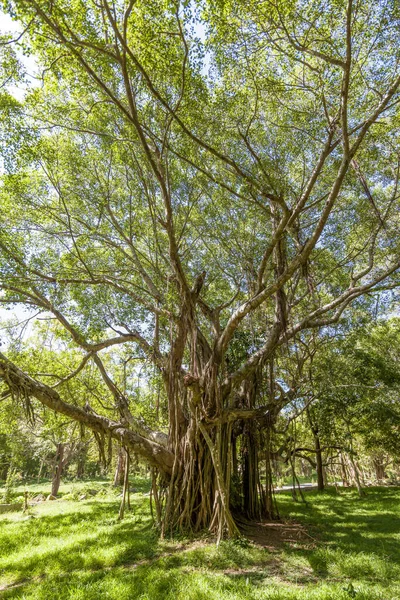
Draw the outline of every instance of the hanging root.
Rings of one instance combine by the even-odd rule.
[[[7,384],[8,388],[2,395],[4,399],[10,395],[13,401],[21,403],[25,414],[28,420],[32,424],[34,424],[35,418],[34,409],[31,400],[31,394],[28,383],[21,378],[18,373],[13,367],[13,365],[9,363],[1,364],[0,378]]]
[[[130,509],[129,492],[129,466],[130,458],[129,451],[124,446],[125,456],[125,464],[124,479],[122,495],[120,508],[119,513],[118,520],[122,520],[124,517],[126,500],[128,496],[128,509]]]

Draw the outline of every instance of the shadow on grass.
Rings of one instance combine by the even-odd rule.
[[[64,514],[44,514],[36,519],[16,523],[6,522],[4,528],[10,527],[9,538],[14,541],[13,554],[6,555],[1,567],[16,580],[46,574],[43,578],[3,592],[3,598],[92,600],[104,597],[117,600],[220,600],[301,599],[345,600],[350,597],[344,590],[344,584],[353,581],[367,589],[366,593],[358,593],[357,600],[400,597],[392,586],[399,576],[400,550],[398,543],[400,528],[399,489],[380,490],[369,490],[368,498],[359,500],[352,490],[343,490],[338,497],[332,490],[322,494],[308,492],[309,507],[293,502],[289,496],[280,496],[279,502],[282,514],[304,523],[319,542],[313,547],[286,546],[277,554],[256,546],[243,547],[232,542],[223,542],[219,547],[198,542],[184,551],[175,544],[161,543],[151,525],[147,501],[135,500],[133,513],[123,522],[116,522],[117,501],[92,500],[72,507]],[[14,525],[18,530],[17,541],[12,534]],[[268,595],[262,595],[268,587]]]
[[[118,503],[93,500],[78,506],[79,512],[69,512],[58,514],[38,514],[33,518],[18,521],[2,520],[0,530],[1,576],[11,576],[14,581],[45,574],[68,572],[83,569],[95,569],[112,566],[116,566],[130,562],[153,558],[157,552],[157,535],[153,528],[147,509],[138,503],[134,503],[132,512],[128,513],[125,521],[117,521]],[[73,506],[65,508],[72,510]]]
[[[331,576],[341,576],[366,580],[398,577],[400,570],[400,549],[399,545],[400,529],[399,488],[372,488],[367,491],[367,498],[359,499],[354,490],[343,490],[338,494],[333,490],[328,490],[323,493],[311,492],[307,494],[308,506],[295,502],[288,496],[280,498],[280,506],[282,514],[305,523],[312,534],[320,541],[316,548],[310,549],[289,548],[286,552],[290,555],[302,556],[307,560],[313,571],[320,578]]]

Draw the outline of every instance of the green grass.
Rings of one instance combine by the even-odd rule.
[[[288,473],[277,478],[273,476],[273,482],[277,487],[289,485],[292,486],[293,482],[292,474]],[[312,483],[316,484],[317,478],[316,471],[313,471],[311,475],[309,476],[297,475],[297,479],[301,484],[308,483]],[[265,477],[262,478],[264,485],[265,483]]]
[[[297,600],[398,600],[400,596],[400,488],[370,488],[367,498],[360,500],[353,490],[329,491],[322,494],[307,492],[308,506],[293,502],[289,494],[279,494],[278,501],[282,514],[306,526],[308,534],[301,541],[265,548],[251,543],[223,542],[217,547],[205,539],[191,540],[159,540],[150,518],[145,481],[135,486],[139,491],[133,495],[133,509],[122,522],[117,521],[119,500],[106,481],[63,485],[63,491],[71,497],[90,487],[105,490],[103,494],[80,502],[63,499],[38,505],[29,517],[17,512],[0,515],[0,587],[16,585],[0,592],[2,598],[46,600],[92,600],[96,599],[135,600]],[[39,484],[35,492],[48,492],[48,484]]]

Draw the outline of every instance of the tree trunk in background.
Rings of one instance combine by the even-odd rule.
[[[87,459],[88,447],[86,443],[85,445],[83,445],[79,452],[77,460],[77,468],[76,475],[77,479],[81,479],[84,477],[85,473],[86,461]]]
[[[10,465],[6,464],[5,465],[0,472],[0,479],[5,481],[6,480],[9,466]]]
[[[364,470],[362,466],[359,461],[355,461],[355,463],[360,479],[360,481],[363,487],[365,487],[366,483],[366,479]]]
[[[61,477],[64,464],[64,457],[65,443],[58,443],[54,463],[52,482],[51,494],[56,497],[58,493],[61,481]]]
[[[312,420],[311,413],[309,409],[307,409],[307,415],[309,423],[314,439],[316,457],[316,461],[317,481],[318,491],[323,491],[325,487],[324,474],[322,455],[320,440],[319,435],[319,431],[318,424]]]
[[[344,487],[349,487],[350,485],[348,470],[347,469],[344,458],[343,453],[341,453],[340,456],[341,467],[342,481]]]
[[[125,464],[125,453],[123,449],[124,448],[120,448],[118,452],[118,456],[117,461],[116,468],[114,476],[114,480],[113,483],[114,487],[118,486],[122,486],[124,482]]]
[[[366,494],[362,487],[359,471],[355,461],[355,453],[353,447],[353,440],[350,428],[348,422],[346,422],[347,429],[349,442],[349,449],[348,456],[351,467],[352,472],[354,481],[360,498],[365,496]]]
[[[39,484],[42,473],[44,464],[44,459],[41,459],[40,466],[37,478],[37,484],[38,482]]]
[[[364,497],[366,494],[363,488],[361,483],[359,471],[355,462],[352,451],[349,454],[349,458],[352,468],[354,481],[359,495],[360,497]]]
[[[381,458],[379,457],[375,457],[377,458],[373,458],[373,463],[375,471],[375,473],[377,481],[381,481],[387,477],[387,475],[385,471],[385,466]]]
[[[314,434],[316,458],[317,483],[318,491],[323,491],[325,487],[324,474],[322,456],[320,441],[318,434]]]

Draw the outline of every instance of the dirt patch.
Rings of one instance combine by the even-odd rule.
[[[247,522],[243,521],[239,523],[239,528],[242,535],[255,543],[272,551],[276,550],[280,550],[286,545],[293,547],[313,548],[317,545],[318,540],[309,534],[304,526],[298,523],[290,521],[254,522]]]

